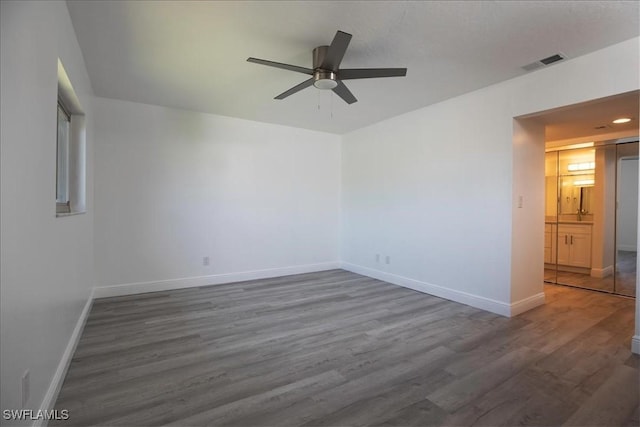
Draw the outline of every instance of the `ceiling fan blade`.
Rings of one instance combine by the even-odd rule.
[[[390,77],[401,77],[406,76],[407,68],[364,68],[362,69],[341,69],[338,73],[338,78],[342,80],[353,79],[373,78]]]
[[[357,102],[357,100],[355,97],[346,86],[340,80],[335,88],[331,89],[346,102],[348,103],[346,104],[351,104]]]
[[[341,31],[337,31],[331,44],[328,49],[324,59],[321,65],[321,68],[327,70],[337,71],[352,37],[352,35]]]
[[[287,70],[306,74],[313,75],[313,70],[308,68],[287,64],[266,60],[251,57],[246,60],[249,62],[255,63],[268,66],[279,68]]]
[[[308,87],[313,85],[314,81],[313,77],[310,79],[306,80],[299,84],[282,93],[274,98],[274,99],[278,99],[280,100],[285,98]]]

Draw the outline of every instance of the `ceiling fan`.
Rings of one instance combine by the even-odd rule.
[[[273,98],[281,100],[312,85],[319,89],[331,89],[346,102],[350,104],[358,101],[344,84],[342,80],[356,79],[406,76],[407,68],[378,68],[344,69],[339,68],[341,62],[351,39],[352,35],[338,30],[330,46],[320,46],[313,49],[313,69],[250,57],[246,61],[311,75],[312,77]]]

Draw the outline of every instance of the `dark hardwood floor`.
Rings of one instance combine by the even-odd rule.
[[[639,426],[639,356],[630,354],[630,339],[633,334],[634,300],[561,286],[545,285],[547,304],[511,319],[344,271],[337,270],[280,278],[96,300],[56,403],[56,409],[69,409],[70,419],[50,425],[82,426],[93,425],[148,426],[154,425],[317,426],[373,425],[380,426],[560,426]]]

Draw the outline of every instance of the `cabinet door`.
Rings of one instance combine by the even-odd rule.
[[[566,233],[559,232],[557,246],[557,263],[561,265],[571,265],[570,248],[571,248],[570,241],[570,235]]]
[[[574,234],[571,236],[570,255],[570,262],[572,266],[591,268],[591,236],[588,234]]]
[[[544,262],[547,263],[551,263],[552,261],[552,252],[551,247],[552,249],[551,239],[552,241],[551,225],[547,224],[545,226],[544,255]]]

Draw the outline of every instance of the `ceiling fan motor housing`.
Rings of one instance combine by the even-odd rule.
[[[314,48],[312,53],[313,57],[312,63],[313,65],[313,69],[315,70],[320,69],[323,62],[325,58],[329,48],[329,46],[319,46],[319,47]],[[328,70],[331,71],[336,71],[334,70]]]

